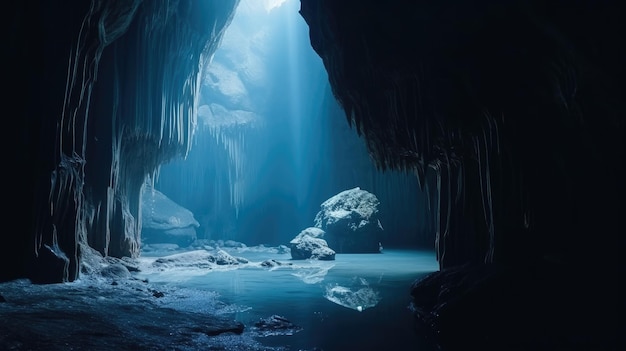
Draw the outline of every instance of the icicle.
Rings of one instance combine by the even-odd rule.
[[[448,152],[444,150],[444,154],[446,162],[445,166],[447,173],[447,189],[446,187],[447,196],[446,225],[444,233],[444,251],[446,247],[447,238],[450,234],[450,221],[452,204],[452,200],[451,189],[452,189],[451,182],[451,164],[448,156]],[[445,250],[443,255],[445,256]]]
[[[495,229],[493,209],[493,200],[491,187],[491,183],[489,155],[488,150],[486,150],[487,153],[485,158],[486,164],[486,177],[487,195],[487,199],[490,219],[489,217],[489,250],[486,258],[488,262],[493,262],[494,257],[495,243]]]
[[[494,119],[493,122],[494,127],[495,131],[496,147],[497,156],[501,154],[500,139],[501,139],[500,134],[498,123],[499,122]],[[502,114],[502,118],[503,120],[503,115],[505,114]]]
[[[495,246],[495,227],[493,209],[493,204],[490,173],[490,160],[489,149],[491,144],[488,140],[485,128],[483,128],[483,133],[482,140],[479,140],[479,137],[475,137],[475,148],[479,165],[479,175],[481,190],[481,195],[485,220],[488,230],[489,237],[488,248],[484,261],[488,263],[493,262]]]
[[[489,223],[487,211],[487,205],[485,199],[485,186],[483,176],[483,164],[484,164],[483,160],[482,149],[478,137],[473,137],[474,147],[475,152],[477,159],[478,164],[479,180],[481,192],[481,198],[483,213],[484,217],[483,217],[485,225],[489,226]]]
[[[464,167],[463,163],[459,159],[456,165],[458,168],[458,173],[456,179],[457,187],[456,194],[455,203],[460,204],[461,200],[464,196],[463,196],[465,189],[464,183],[465,183],[464,171],[463,167]]]
[[[444,253],[442,249],[442,246],[444,242],[441,236],[441,166],[438,160],[435,163],[429,166],[436,172],[436,200],[437,202],[435,210],[435,240],[436,258],[442,267],[444,263]]]

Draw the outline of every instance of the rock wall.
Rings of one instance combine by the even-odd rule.
[[[619,215],[623,211],[624,141],[624,84],[624,44],[617,34],[623,30],[618,6],[613,2],[579,1],[575,7],[563,1],[404,2],[301,0],[301,14],[309,25],[311,45],[324,62],[334,94],[357,133],[362,134],[379,169],[401,169],[414,172],[430,197],[429,215],[436,238],[435,248],[442,269],[470,262],[519,262],[548,256],[579,266],[581,255],[592,254],[595,268],[617,265],[617,252]]]
[[[183,156],[190,148],[195,117],[199,73],[217,46],[239,1],[107,1],[93,0],[38,4],[9,4],[9,13],[15,14],[8,40],[9,64],[16,72],[9,75],[9,81],[25,89],[15,92],[15,102],[30,106],[19,112],[18,131],[9,143],[15,147],[26,146],[16,152],[15,158],[27,177],[12,176],[10,182],[19,188],[31,189],[27,195],[17,193],[23,214],[17,214],[27,226],[2,248],[3,279],[25,276],[35,277],[52,264],[46,257],[67,261],[54,280],[71,281],[78,277],[82,245],[89,245],[104,254],[117,257],[138,255],[141,228],[140,207],[140,191],[148,176],[153,174],[161,164],[176,156]],[[16,264],[4,256],[16,249],[22,254]],[[62,254],[39,255],[47,246]]]

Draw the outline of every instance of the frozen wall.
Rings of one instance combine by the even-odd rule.
[[[138,256],[140,233],[139,196],[146,177],[154,172],[160,163],[188,152],[192,141],[196,117],[200,72],[216,48],[238,1],[212,1],[172,0],[115,2],[94,0],[58,5],[51,3],[41,7],[15,6],[16,18],[25,20],[12,22],[14,36],[9,44],[25,62],[13,62],[17,67],[39,59],[30,71],[26,71],[24,80],[41,88],[28,88],[35,105],[26,112],[28,120],[17,134],[29,147],[27,158],[42,161],[25,169],[32,171],[33,197],[29,199],[34,220],[22,222],[33,224],[21,233],[24,239],[12,239],[25,257],[7,276],[27,274],[35,281],[47,282],[70,281],[77,277],[82,245],[88,244],[106,256]]]

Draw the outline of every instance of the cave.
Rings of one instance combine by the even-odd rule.
[[[626,344],[621,289],[623,285],[625,144],[626,53],[622,6],[616,1],[515,0],[503,1],[237,0],[9,1],[5,23],[9,135],[3,139],[10,155],[4,173],[10,188],[7,221],[26,226],[8,228],[0,248],[0,348],[10,350],[342,350],[346,349],[441,350],[622,350]],[[367,252],[347,252],[348,243],[327,237],[334,252],[323,259],[290,260],[288,242],[297,235],[334,229],[314,213],[344,191],[365,189],[377,194],[384,239]],[[166,194],[182,218],[192,212],[198,220],[165,233],[186,244],[152,244],[145,195]],[[256,45],[267,37],[246,32],[260,16],[251,15],[238,23],[242,7],[263,7],[277,46]],[[254,55],[263,55],[277,76],[267,77],[248,66]],[[319,284],[365,272],[371,276],[355,276],[351,286]],[[169,270],[170,283],[186,281],[186,287],[159,284],[161,272]],[[256,308],[266,317],[256,322],[243,318]],[[193,250],[158,252],[191,243]],[[198,280],[199,271],[226,269]],[[344,262],[360,262],[364,268],[341,268]],[[283,272],[273,283],[262,274]],[[253,261],[260,263],[253,270],[239,268]],[[246,292],[258,300],[236,300]],[[298,310],[297,318],[283,315]],[[239,37],[228,37],[236,27]]]

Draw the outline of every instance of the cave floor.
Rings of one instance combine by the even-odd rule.
[[[0,284],[0,295],[6,300],[0,304],[0,350],[329,350],[378,349],[411,350],[434,350],[435,346],[414,332],[413,317],[408,309],[410,299],[409,288],[413,281],[435,270],[437,266],[431,253],[407,250],[387,250],[382,254],[338,254],[335,261],[291,260],[289,254],[249,249],[230,249],[229,254],[249,260],[246,264],[218,266],[198,265],[196,261],[178,262],[176,267],[155,266],[154,261],[170,253],[153,252],[138,259],[138,270],[125,278],[107,278],[100,276],[83,276],[73,283],[42,285],[35,285],[24,279]],[[255,322],[277,314],[292,323],[298,328],[261,329]]]

